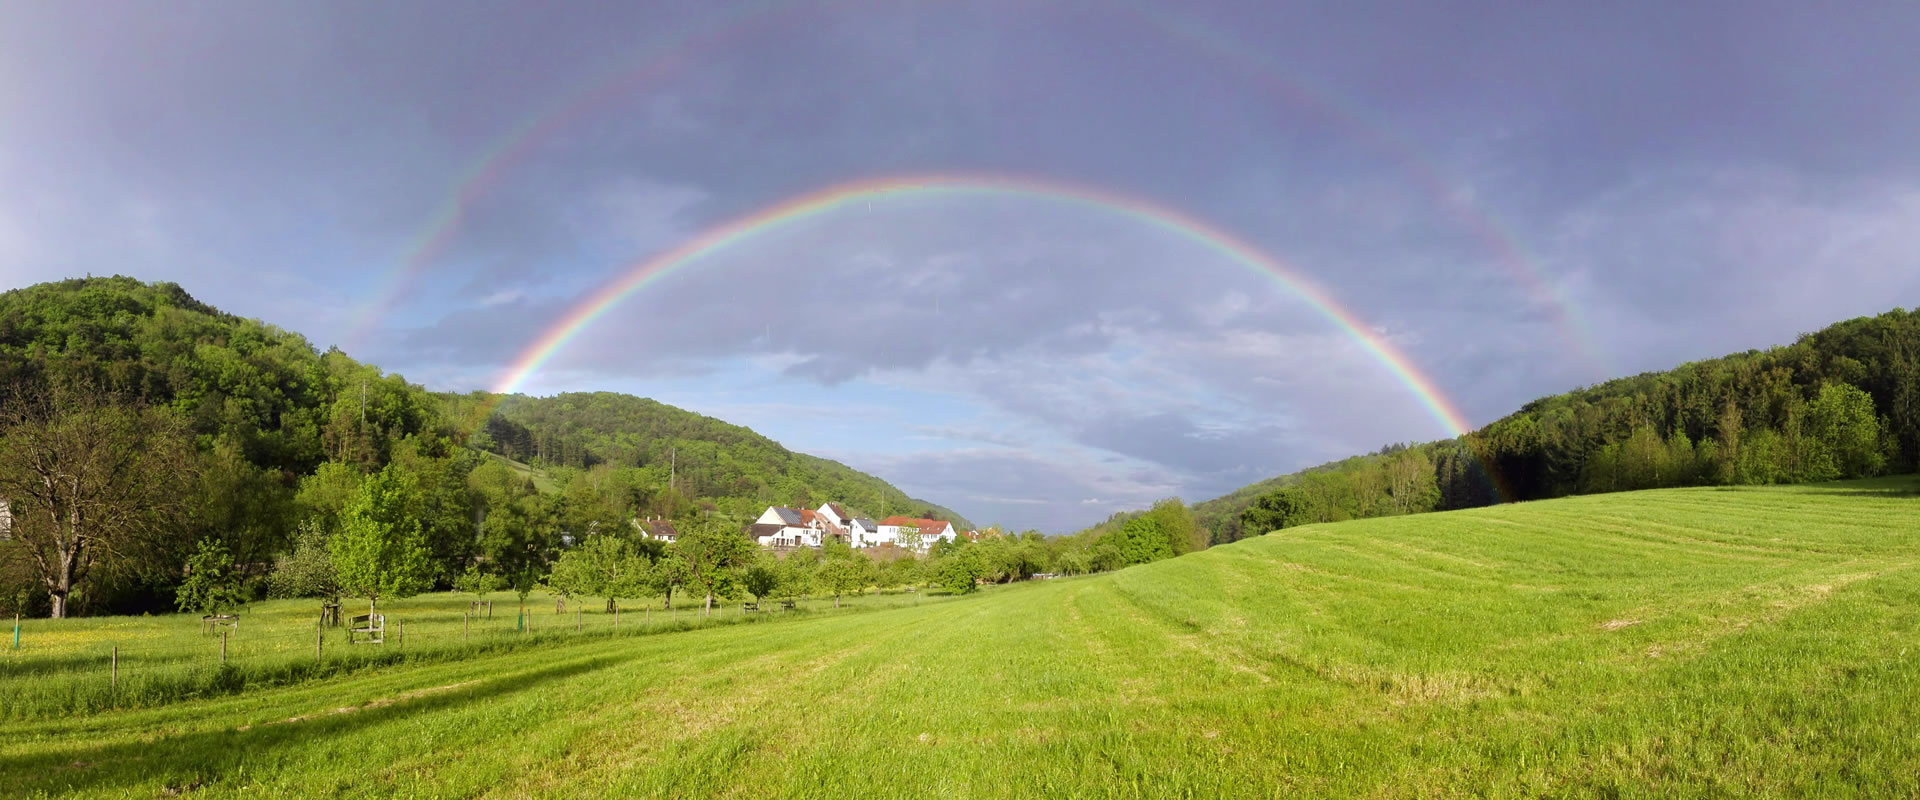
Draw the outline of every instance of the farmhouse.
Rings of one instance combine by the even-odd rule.
[[[881,520],[877,527],[876,544],[899,544],[902,531],[908,529],[916,531],[920,538],[919,547],[929,547],[936,541],[951,541],[956,537],[956,533],[951,523],[944,521],[895,515]]]
[[[849,519],[844,510],[833,503],[829,503],[816,510],[771,506],[748,528],[748,536],[758,544],[776,547],[820,547],[828,536],[851,542],[847,528],[835,521]]]
[[[678,531],[669,520],[650,518],[644,521],[635,521],[634,525],[639,529],[642,536],[649,538],[671,543],[677,540],[679,536]]]

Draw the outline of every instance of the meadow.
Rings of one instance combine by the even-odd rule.
[[[1797,487],[1666,489],[1304,527],[1100,576],[1028,583],[938,602],[869,598],[877,607],[647,635],[557,636],[533,647],[361,666],[322,677],[145,707],[9,718],[0,745],[0,785],[16,796],[390,797],[691,796],[749,797],[1686,796],[1911,796],[1920,792],[1920,739],[1911,734],[1920,702],[1920,500],[1908,479]],[[134,620],[68,622],[81,633]],[[8,698],[34,688],[10,681]]]

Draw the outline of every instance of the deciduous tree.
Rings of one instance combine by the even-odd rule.
[[[51,600],[51,617],[68,617],[70,594],[104,569],[137,571],[157,564],[156,558],[173,550],[195,465],[182,419],[170,412],[113,402],[84,387],[38,391],[16,390],[0,410],[0,496],[11,501],[12,535],[23,544]]]
[[[337,579],[344,594],[369,598],[370,614],[380,597],[406,598],[430,587],[432,567],[420,521],[411,515],[413,496],[410,485],[399,470],[390,465],[364,479],[342,509],[341,528],[329,544]]]

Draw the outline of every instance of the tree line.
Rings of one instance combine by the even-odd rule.
[[[1790,345],[1686,364],[1669,371],[1643,374],[1536,400],[1510,415],[1457,440],[1398,446],[1261,483],[1195,508],[1212,541],[1228,541],[1296,525],[1603,492],[1666,487],[1814,482],[1913,471],[1920,453],[1920,313],[1896,309],[1885,314],[1849,320],[1803,336]]]

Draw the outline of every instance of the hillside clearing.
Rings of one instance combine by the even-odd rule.
[[[1920,699],[1920,548],[1914,540],[1920,505],[1907,480],[1790,488],[1661,490],[1299,528],[1113,574],[1019,586],[945,603],[645,637],[559,643],[549,648],[361,671],[332,679],[153,708],[11,724],[0,744],[0,784],[25,794],[145,797],[191,789],[197,796],[1110,796],[1670,796],[1784,794],[1905,797],[1920,790],[1920,742],[1909,734]]]

